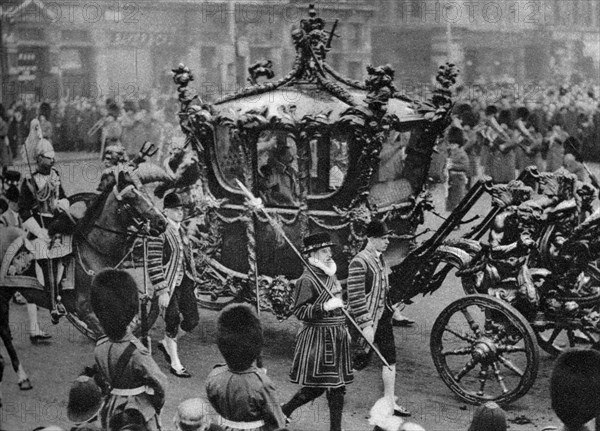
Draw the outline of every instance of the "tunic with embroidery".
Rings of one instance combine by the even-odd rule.
[[[363,249],[350,261],[347,288],[347,295],[349,306],[349,311],[361,329],[372,326],[375,333],[386,306],[387,296],[389,291],[388,268],[381,255],[370,249]],[[364,350],[368,350],[368,345],[362,336],[356,341]]]
[[[35,182],[29,177],[23,181],[19,198],[19,210],[22,220],[27,221],[32,215],[41,226],[48,227],[48,223],[53,219],[56,214],[57,208],[57,201],[66,197],[61,181],[60,175],[56,169],[52,168],[49,175],[44,175],[36,171],[33,175]]]
[[[274,385],[268,376],[261,370],[254,366],[246,370],[238,372],[231,371],[227,365],[216,365],[207,378],[206,385],[207,398],[217,413],[227,420],[237,422],[252,422],[263,420],[265,425],[250,429],[254,431],[269,431],[285,427],[285,418],[281,410]],[[221,426],[225,430],[235,430],[236,428]]]
[[[149,352],[137,338],[128,332],[122,339],[114,341],[107,338],[102,338],[98,341],[94,352],[96,364],[111,388],[130,389],[146,386],[152,390],[155,394],[143,393],[136,395],[125,396],[119,395],[109,395],[101,411],[101,420],[105,424],[115,411],[121,411],[128,408],[132,408],[140,411],[148,423],[152,423],[158,416],[160,410],[164,404],[167,379],[151,356]],[[134,344],[136,348],[133,352],[130,359],[126,365],[119,381],[113,381],[119,359],[125,350],[130,344]]]
[[[325,311],[322,307],[331,297],[319,288],[313,275],[306,269],[296,283],[294,315],[305,324],[297,336],[292,367],[290,373],[290,379],[294,383],[310,387],[333,388],[342,387],[352,382],[353,378],[350,349],[350,336],[345,321],[345,317],[340,309]],[[337,297],[342,298],[342,289],[336,277],[326,275],[321,269],[313,267],[315,272],[326,287]]]

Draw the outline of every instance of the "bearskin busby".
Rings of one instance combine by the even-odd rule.
[[[593,350],[581,350],[573,349],[565,352],[557,359],[551,376],[550,385],[551,405],[558,418],[568,427],[578,428],[598,415],[598,395],[600,391],[600,352]]]
[[[226,307],[222,310],[218,318],[217,327],[217,345],[227,364],[232,371],[242,371],[248,369],[261,353],[263,344],[263,336],[262,327],[259,319],[252,307],[246,304],[234,304]]]
[[[134,279],[129,273],[123,270],[110,269],[106,269],[97,274],[92,281],[91,290],[91,302],[92,308],[107,336],[113,340],[119,340],[126,334],[127,328],[137,313],[138,309],[138,288]]]

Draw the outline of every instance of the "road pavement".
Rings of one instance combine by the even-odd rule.
[[[54,337],[48,345],[31,345],[28,336],[28,327],[25,306],[11,305],[11,326],[15,345],[34,386],[32,391],[18,391],[16,375],[7,363],[2,384],[3,406],[0,410],[0,429],[14,431],[31,430],[40,425],[54,424],[69,430],[70,425],[66,416],[67,397],[70,385],[84,367],[93,363],[94,344],[82,335],[64,319],[57,325],[51,325],[47,310],[39,309],[41,326]],[[412,328],[395,328],[398,356],[397,393],[400,403],[413,412],[412,420],[423,425],[427,431],[467,430],[474,407],[461,402],[443,383],[434,367],[429,350],[430,331],[435,319],[447,304],[464,295],[457,278],[452,274],[440,289],[430,296],[417,298],[403,312],[417,322]],[[214,365],[223,362],[215,343],[215,323],[218,312],[200,309],[200,325],[194,332],[183,337],[179,342],[182,362],[193,375],[192,379],[178,379],[168,373],[168,365],[158,350],[153,352],[156,361],[170,379],[166,403],[162,416],[164,429],[173,430],[172,420],[177,404],[185,399],[205,395],[204,380]],[[272,315],[263,313],[261,317],[265,327],[266,341],[264,360],[268,373],[278,389],[281,403],[287,401],[298,388],[289,382],[287,375],[293,354],[294,337],[300,325],[294,317],[279,323]],[[537,380],[528,394],[506,408],[512,431],[539,429],[549,425],[559,426],[559,422],[551,410],[548,387],[553,358],[541,351],[540,371]],[[369,409],[382,393],[379,365],[374,361],[368,368],[356,374],[355,382],[348,387],[344,417],[344,429],[348,431],[363,431],[372,429],[367,420]],[[62,175],[67,194],[95,190],[102,171],[100,161],[81,156],[58,156],[58,167]],[[290,429],[303,430],[327,430],[329,426],[327,403],[324,399],[318,399],[315,403],[305,406],[294,414]],[[438,186],[433,192],[436,208],[443,213],[444,189]],[[473,214],[488,212],[490,201],[485,197],[474,207]],[[439,226],[441,219],[427,213],[425,226],[433,228]],[[162,323],[150,332],[155,344],[162,336]],[[6,352],[2,345],[0,352],[8,360]]]

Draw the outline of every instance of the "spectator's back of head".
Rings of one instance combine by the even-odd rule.
[[[598,398],[600,391],[600,352],[593,350],[583,350],[573,349],[565,352],[557,358],[550,381],[550,391],[552,407],[558,417],[567,427],[574,428],[579,427],[596,417],[600,410],[600,402]]]
[[[91,302],[92,308],[99,320],[102,327],[110,339],[117,340],[124,336],[128,326],[137,313],[138,309],[138,291],[137,286],[132,276],[124,270],[108,269],[102,271],[93,278],[91,289]]]
[[[468,431],[507,431],[507,422],[505,413],[496,402],[488,402],[478,407],[475,411]]]
[[[206,401],[200,398],[193,398],[185,400],[179,404],[174,420],[175,425],[177,430],[184,431],[198,431],[203,430],[210,424],[207,416],[211,410],[210,404]]]

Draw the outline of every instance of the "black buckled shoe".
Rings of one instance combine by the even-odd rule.
[[[406,417],[410,417],[412,415],[411,414],[407,409],[402,406],[398,405],[395,405],[394,410],[394,416]]]
[[[31,343],[35,345],[41,342],[42,343],[52,338],[52,335],[42,331],[38,333],[34,334],[30,334],[29,338]]]
[[[180,378],[191,378],[192,376],[191,372],[190,374],[183,366],[180,370],[177,370],[172,367],[170,367],[170,373]]]

